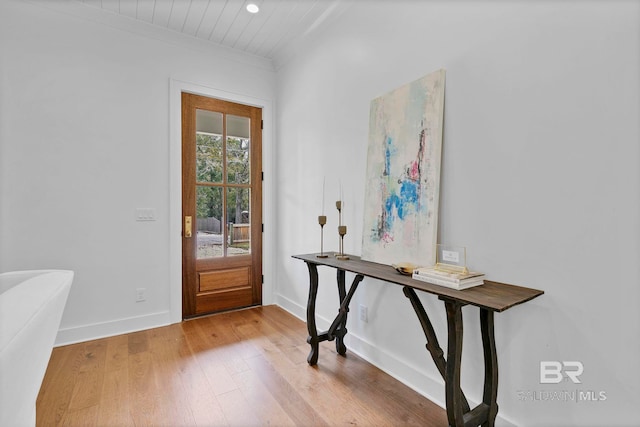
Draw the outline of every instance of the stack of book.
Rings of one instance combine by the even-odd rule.
[[[414,279],[454,289],[460,290],[484,284],[484,273],[473,272],[461,273],[445,271],[434,267],[427,267],[414,270],[412,277]]]

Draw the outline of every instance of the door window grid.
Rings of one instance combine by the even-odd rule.
[[[239,255],[247,255],[251,253],[250,210],[251,191],[250,126],[250,118],[230,115],[206,110],[196,110],[196,195],[197,259],[212,258]]]

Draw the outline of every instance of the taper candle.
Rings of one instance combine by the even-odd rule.
[[[325,185],[326,177],[323,177],[323,182],[322,199],[322,215],[325,215]]]

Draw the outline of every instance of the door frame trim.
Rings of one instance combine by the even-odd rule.
[[[262,169],[264,173],[262,207],[262,217],[265,230],[262,237],[262,269],[264,277],[262,288],[262,305],[268,305],[274,302],[275,248],[275,194],[274,190],[275,174],[274,125],[272,101],[234,93],[206,86],[170,78],[169,157],[169,276],[170,323],[182,322],[182,158],[181,93],[186,92],[262,108],[262,119],[264,123],[264,130],[262,136]]]

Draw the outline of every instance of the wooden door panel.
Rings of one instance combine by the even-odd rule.
[[[225,290],[213,293],[207,293],[198,295],[196,302],[196,310],[194,314],[198,315],[250,306],[255,305],[253,302],[253,291],[251,286],[241,288],[237,288],[230,290]]]
[[[199,272],[199,293],[203,293],[230,290],[250,286],[250,267],[241,267],[243,268],[230,269],[215,271]]]

